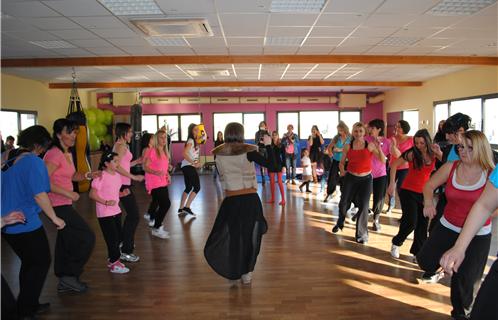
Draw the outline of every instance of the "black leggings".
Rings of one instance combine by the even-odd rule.
[[[453,307],[452,316],[455,317],[466,315],[471,308],[474,297],[474,287],[479,284],[487,261],[491,240],[491,234],[479,236],[474,236],[467,249],[465,254],[465,258],[459,268],[458,272],[454,273],[451,278],[451,302]],[[438,221],[430,236],[421,249],[417,256],[417,261],[421,269],[429,273],[435,273],[440,267],[439,263],[442,256],[446,251],[453,247],[459,235],[460,234],[447,228]],[[492,319],[487,316],[479,319]],[[494,299],[497,299],[495,294]]]
[[[160,228],[167,213],[171,205],[167,186],[152,189],[151,193],[153,201],[157,201],[158,205],[158,209],[155,213],[154,220],[154,228]]]
[[[401,189],[399,194],[402,210],[402,214],[398,234],[392,238],[392,244],[398,246],[402,246],[409,234],[414,230],[414,239],[410,251],[413,255],[417,255],[427,238],[428,226],[428,218],[423,216],[423,194],[404,189]]]
[[[193,190],[196,194],[199,193],[200,189],[200,183],[199,176],[195,167],[189,165],[181,168],[184,176],[185,188],[184,193],[188,194]]]
[[[498,295],[498,260],[495,260],[489,272],[481,286],[477,295],[472,311],[470,319],[472,320],[491,319],[496,319],[498,312],[498,305],[496,302],[496,298]]]
[[[130,187],[123,185],[121,191],[128,189],[130,193],[126,196],[119,199],[122,206],[126,212],[126,217],[122,229],[122,238],[121,240],[123,244],[122,251],[124,253],[129,254],[133,253],[134,247],[134,240],[135,232],[139,222],[139,211],[136,199]]]
[[[33,315],[38,307],[40,294],[42,290],[50,267],[51,261],[49,243],[44,228],[40,227],[34,231],[16,234],[2,234],[3,238],[12,248],[15,253],[21,260],[21,266],[19,274],[19,285],[20,289],[17,301],[17,307],[19,316]]]
[[[388,179],[387,180],[387,176],[382,176],[380,177],[374,178],[372,183],[373,187],[373,208],[374,220],[378,219],[379,216],[382,211],[384,204],[384,200],[386,192]]]
[[[338,185],[340,180],[339,171],[339,164],[340,162],[334,159],[332,161],[330,170],[327,182],[327,195],[329,196],[333,194],[336,190],[337,185]]]
[[[107,217],[99,217],[98,221],[102,231],[103,236],[107,246],[109,262],[113,263],[120,259],[120,252],[119,248],[121,231],[121,214]]]
[[[346,216],[346,213],[353,201],[359,210],[356,216],[356,234],[355,236],[357,241],[361,240],[366,241],[368,240],[368,215],[369,201],[372,190],[372,178],[371,174],[360,177],[353,175],[348,172],[343,179],[343,182],[341,198],[339,204],[339,216],[337,224],[342,230]]]

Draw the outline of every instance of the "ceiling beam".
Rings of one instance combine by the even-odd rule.
[[[323,86],[338,87],[365,86],[372,87],[414,87],[421,86],[423,82],[381,81],[225,81],[203,82],[195,82],[190,82],[106,82],[84,83],[77,83],[77,88],[144,88],[161,87],[165,88],[205,87],[300,87],[304,86],[325,87]],[[72,83],[49,83],[49,89],[68,89],[72,88]]]
[[[137,65],[157,65],[180,64],[262,64],[269,63],[273,64],[306,63],[333,63],[386,64],[423,64],[462,65],[498,65],[498,57],[443,56],[414,56],[392,55],[257,55],[235,56],[222,56],[209,55],[205,56],[132,56],[102,57],[46,58],[20,59],[1,59],[2,67],[66,67],[89,66]]]

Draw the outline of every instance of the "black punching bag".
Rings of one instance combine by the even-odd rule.
[[[141,139],[142,131],[141,126],[142,110],[142,106],[138,104],[131,105],[131,126],[133,133],[133,135],[130,146],[130,150],[133,156],[133,159],[138,159],[141,155]],[[141,172],[141,166],[136,166],[130,169],[133,174],[137,174]]]

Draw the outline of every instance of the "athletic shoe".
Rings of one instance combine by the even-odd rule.
[[[145,220],[149,221],[150,219],[150,214],[149,213],[145,213],[143,217],[144,217]]]
[[[131,270],[128,268],[122,263],[118,260],[117,261],[111,264],[110,263],[109,270],[111,273],[122,274],[127,273]]]
[[[414,254],[411,258],[411,259],[414,264],[418,264],[417,259],[415,255]]]
[[[183,209],[185,208],[179,208],[177,212],[178,214],[178,216],[183,216],[187,214],[187,212]]]
[[[337,225],[335,225],[332,230],[332,233],[336,234],[337,233],[340,231],[342,231],[343,228]]]
[[[377,220],[376,219],[373,223],[373,228],[372,226],[373,231],[378,232],[382,231],[381,230],[381,225],[379,221]]]
[[[391,256],[394,258],[399,259],[400,255],[400,247],[393,244],[392,243],[391,252]]]
[[[121,253],[120,260],[128,262],[138,262],[140,259],[140,257],[132,253],[128,254],[124,253]]]
[[[279,205],[284,206],[285,206],[286,202],[285,201],[281,201],[280,200]]]
[[[312,191],[310,190],[306,190],[306,193],[312,193]]]
[[[323,201],[323,202],[327,202],[329,197],[329,195],[326,195],[326,196]]]
[[[148,222],[149,227],[153,227],[155,223],[155,220],[153,219]]]
[[[86,292],[88,288],[88,286],[80,281],[79,281],[77,277],[67,276],[63,276],[59,278],[59,283],[58,290],[59,292],[59,286],[61,287],[61,291],[67,291],[68,288],[70,292],[71,291],[72,291],[80,293]]]
[[[297,184],[293,179],[291,183],[292,185],[296,185]]]
[[[252,279],[252,272],[248,272],[250,273],[244,274],[242,275],[241,280],[243,284],[247,284],[246,285],[251,283]]]
[[[300,193],[301,192],[303,192],[302,186],[299,186]]]
[[[444,271],[440,271],[433,274],[432,274],[425,272],[424,273],[421,277],[420,280],[422,283],[430,284],[434,284],[439,282],[439,281],[445,277]]]
[[[287,181],[284,183],[288,184],[292,181],[288,180],[285,180]]]
[[[190,208],[186,207],[185,206],[182,210],[187,214],[191,215],[195,217],[196,215]]]
[[[361,239],[356,239],[356,241],[357,243],[366,245],[368,242],[368,240],[367,239],[359,238]]]
[[[151,231],[151,234],[154,236],[164,239],[168,239],[170,237],[168,232],[165,230],[164,229],[162,225],[161,227],[157,229],[153,228]]]

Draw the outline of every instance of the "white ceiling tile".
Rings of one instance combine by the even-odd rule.
[[[158,49],[162,54],[167,55],[194,55],[195,53],[191,48],[187,47],[158,47]]]
[[[96,39],[81,39],[71,40],[70,42],[75,45],[79,47],[86,48],[100,48],[113,47],[113,45],[107,41],[106,41],[102,39],[98,38]]]
[[[255,1],[239,0],[217,0],[216,3],[218,11],[222,13],[225,12],[231,12],[235,13],[240,12],[248,12],[261,13],[270,11],[271,4],[271,0],[259,0]]]
[[[86,47],[85,49],[99,56],[104,56],[123,55],[130,55],[115,47],[96,47],[94,48],[90,47]]]
[[[229,49],[230,54],[236,55],[257,54],[263,54],[263,46],[230,46]]]
[[[31,24],[37,27],[42,30],[55,30],[74,29],[78,29],[82,28],[79,25],[64,17],[49,17],[47,18],[38,18],[22,19],[27,23]]]
[[[324,8],[324,12],[343,13],[370,13],[374,11],[384,0],[367,0],[369,1],[361,0],[334,0],[328,2],[328,5]]]
[[[395,54],[405,49],[407,47],[391,46],[375,46],[366,52],[366,54]]]
[[[91,39],[96,39],[99,37],[93,33],[86,30],[80,28],[80,29],[58,30],[56,30],[50,31],[50,33],[62,39],[67,40]]]
[[[99,16],[112,15],[110,11],[109,11],[97,1],[79,0],[55,0],[51,1],[42,1],[45,5],[53,9],[63,15],[68,17],[72,17],[95,16]]]
[[[203,38],[188,38],[186,39],[189,44],[193,47],[195,48],[200,47],[222,47],[220,48],[226,47],[225,43],[223,38],[219,37],[205,37]]]
[[[335,48],[332,53],[333,54],[359,54],[363,53],[369,50],[373,46],[369,45],[358,45],[354,46],[340,46]]]
[[[428,37],[437,33],[443,29],[439,28],[422,28],[418,27],[418,28],[408,26],[408,27],[403,28],[394,33],[392,36],[399,37],[407,37],[424,38]]]
[[[308,37],[304,44],[306,46],[321,46],[334,47],[338,45],[338,44],[342,42],[343,38],[336,38],[316,37]]]
[[[417,1],[409,0],[386,0],[382,5],[376,12],[381,13],[406,13],[421,14],[425,12],[441,1],[439,0],[415,0]]]
[[[359,38],[355,37],[350,37],[345,40],[345,41],[341,43],[341,46],[350,46],[371,45],[375,45],[379,43],[384,40],[384,37],[363,37]]]
[[[417,45],[424,46],[428,46],[441,47],[450,45],[456,42],[462,41],[460,39],[450,38],[440,38],[432,37],[434,38],[430,38],[424,39],[418,42]]]
[[[478,38],[484,38],[497,39],[498,35],[497,28],[466,29],[460,28],[449,28],[437,34],[437,37],[448,38],[465,38],[469,39]]]
[[[1,30],[4,31],[23,31],[36,30],[36,28],[19,19],[13,17],[2,15],[1,22]]]
[[[455,24],[453,27],[460,28],[489,28],[493,26],[498,29],[498,12],[496,12],[497,14],[493,16],[491,15],[474,15]]]
[[[419,15],[407,26],[412,27],[448,27],[466,18],[465,17],[459,16],[443,16],[423,15]]]
[[[113,38],[105,39],[110,42],[116,46],[145,46],[149,47],[150,45],[146,40],[142,38],[137,36],[138,37],[124,38]]]
[[[58,38],[48,32],[44,31],[39,31],[33,30],[35,31],[28,31],[12,32],[14,31],[2,33],[7,34],[13,37],[19,38],[28,41],[35,41],[54,40],[58,40]]]
[[[157,5],[167,14],[172,14],[176,15],[181,14],[187,14],[210,13],[214,13],[216,12],[214,4],[214,1],[206,0],[156,0]]]
[[[161,53],[154,48],[150,46],[119,46],[120,49],[132,55],[160,55]]]
[[[329,13],[325,13],[320,16],[316,26],[349,26],[354,27],[359,25],[366,20],[366,15],[358,13],[356,14],[349,14]]]
[[[415,47],[410,47],[403,50],[398,53],[401,54],[406,54],[410,55],[410,54],[414,55],[425,54],[429,54],[433,52],[437,49],[437,47],[431,46],[413,46]]]
[[[294,27],[305,26],[312,26],[319,14],[302,14],[294,13],[290,14],[286,13],[272,13],[270,16],[270,26],[290,26]]]
[[[101,28],[92,30],[94,32],[98,35],[104,38],[130,38],[138,36],[135,32],[128,28],[114,28],[108,29],[104,28]]]
[[[358,38],[367,37],[386,37],[391,35],[398,30],[400,29],[396,27],[370,27],[372,28],[364,27],[359,27],[352,35],[352,37],[360,37]]]
[[[345,37],[349,35],[354,29],[353,27],[314,27],[311,33],[310,32],[310,37]]]
[[[310,27],[270,27],[268,30],[266,35],[272,37],[278,36],[289,37],[303,37],[303,38],[308,34]]]
[[[417,15],[403,14],[372,14],[363,24],[363,26],[372,27],[402,27],[408,24],[416,19]]]
[[[264,49],[264,54],[294,54],[298,51],[299,47],[297,46],[288,47],[284,46],[274,46],[268,47],[270,46],[265,46]]]
[[[476,14],[477,15],[485,15],[496,16],[498,12],[498,3],[495,2],[495,3],[491,5],[484,9],[483,9]]]
[[[91,29],[112,28],[124,28],[126,25],[118,19],[114,17],[73,17],[71,19],[85,28]]]
[[[1,10],[3,14],[19,17],[54,17],[61,15],[38,1],[14,2],[6,2],[2,1]]]
[[[228,54],[228,50],[227,48],[219,47],[198,47],[193,49],[196,54],[201,55],[205,55],[203,54],[210,55],[224,55]]]
[[[67,56],[70,57],[80,57],[95,56],[94,54],[83,49],[77,48],[69,48],[65,49],[54,49],[54,51]]]
[[[260,36],[264,36],[268,14],[222,14],[221,19],[223,28],[227,37],[234,36],[250,36],[255,37]]]
[[[264,37],[227,37],[227,41],[229,46],[262,46],[264,43]]]
[[[336,47],[332,46],[308,46],[304,45],[306,46],[301,47],[297,53],[298,54],[328,54]]]

